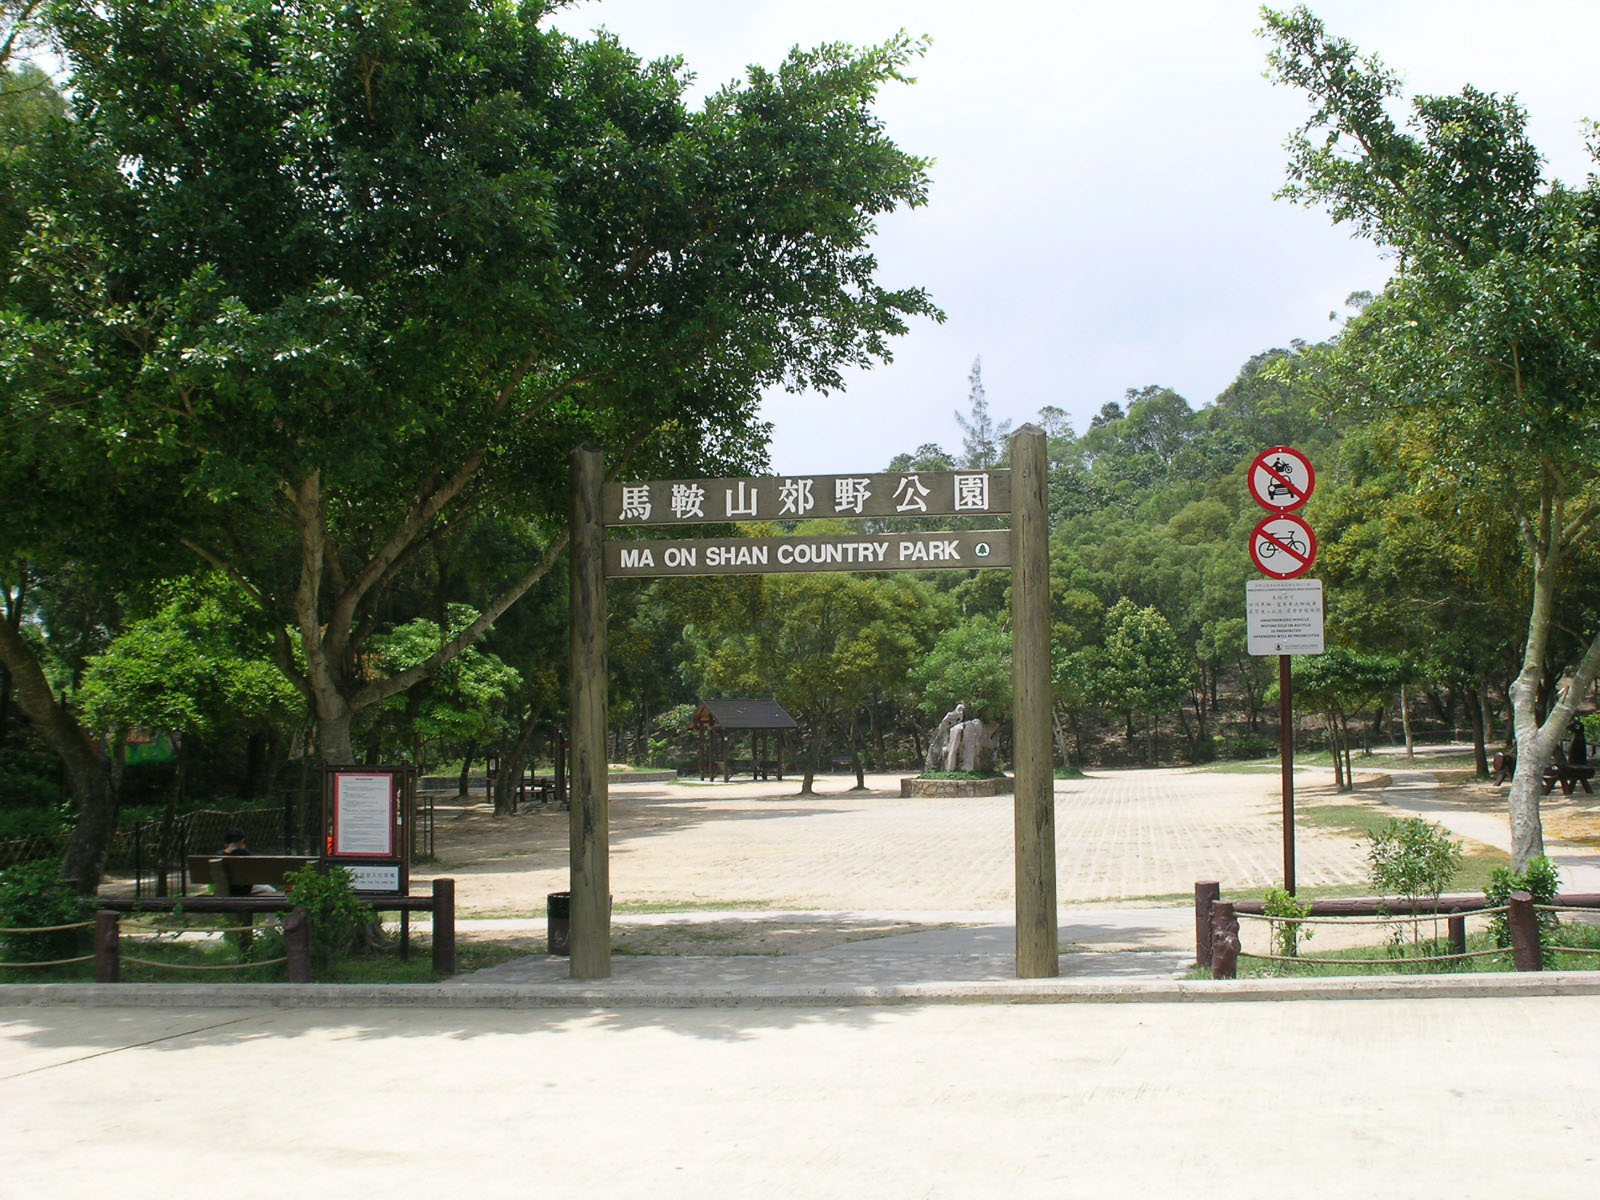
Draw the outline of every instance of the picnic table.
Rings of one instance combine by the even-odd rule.
[[[1542,794],[1549,795],[1558,783],[1564,795],[1572,795],[1577,787],[1581,787],[1585,793],[1594,794],[1590,782],[1595,774],[1595,765],[1591,763],[1572,763],[1561,761],[1546,766],[1542,780]],[[1504,752],[1495,754],[1492,764],[1495,786],[1502,784],[1514,775],[1517,760],[1514,756]]]

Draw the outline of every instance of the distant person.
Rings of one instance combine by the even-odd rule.
[[[1574,720],[1572,726],[1572,738],[1569,750],[1569,762],[1574,765],[1587,763],[1587,744],[1585,730],[1582,722]]]

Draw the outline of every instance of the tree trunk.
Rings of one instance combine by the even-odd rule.
[[[23,563],[15,592],[7,585],[4,590],[4,621],[12,637],[20,640],[21,618],[23,613],[28,574],[27,567]],[[0,746],[4,743],[9,730],[12,701],[12,674],[9,664],[0,655]]]
[[[497,817],[508,815],[510,811],[512,790],[521,780],[527,756],[527,752],[537,728],[537,721],[540,713],[537,707],[531,705],[520,725],[516,737],[502,750],[499,773],[496,779],[494,793],[494,812]]]
[[[1480,682],[1479,686],[1466,688],[1466,704],[1471,725],[1474,747],[1475,772],[1478,779],[1486,779],[1491,771],[1487,748],[1488,735],[1486,726],[1487,707],[1482,698],[1481,691],[1485,685]]]
[[[458,779],[458,796],[467,797],[469,792],[470,778],[470,768],[478,750],[478,742],[470,741],[464,750],[462,767]]]
[[[813,726],[811,733],[800,795],[809,796],[814,794],[814,780],[818,770],[822,739],[821,730]]]
[[[317,744],[320,760],[326,765],[352,765],[355,761],[351,733],[353,713],[341,697],[336,697],[337,703],[325,707],[319,702],[317,709]]]
[[[118,797],[106,763],[86,731],[63,703],[58,703],[31,648],[9,622],[0,622],[0,660],[11,673],[18,708],[62,760],[70,789],[79,806],[77,820],[63,856],[62,876],[79,891],[89,895],[97,889],[116,824]]]
[[[1407,684],[1401,683],[1400,698],[1401,713],[1407,759],[1415,761],[1414,747],[1414,739],[1411,721],[1410,702],[1410,696]]]

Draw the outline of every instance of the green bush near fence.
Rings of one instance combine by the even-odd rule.
[[[37,860],[0,871],[0,930],[32,929],[75,924],[91,920],[91,901],[76,892],[62,880],[58,860]],[[0,933],[0,962],[14,963],[51,961],[85,954],[91,942],[89,929],[67,929],[41,933]]]

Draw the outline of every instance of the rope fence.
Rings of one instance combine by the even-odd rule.
[[[1508,905],[1456,912],[1396,913],[1386,917],[1291,917],[1241,912],[1234,912],[1236,920],[1264,923],[1276,930],[1283,926],[1317,925],[1328,926],[1390,926],[1407,923],[1418,926],[1425,922],[1437,923],[1442,919],[1463,921],[1469,917],[1485,917],[1508,912]],[[1512,952],[1510,945],[1475,951],[1462,950],[1440,955],[1386,956],[1382,958],[1333,957],[1301,954],[1292,955],[1270,954],[1240,949],[1237,957],[1275,963],[1312,965],[1391,966],[1403,964],[1439,963],[1501,956]]]
[[[1240,920],[1262,921],[1275,925],[1289,925],[1314,924],[1335,926],[1366,925],[1388,926],[1398,922],[1420,923],[1426,921],[1436,922],[1443,919],[1493,915],[1508,911],[1508,905],[1457,912],[1397,913],[1387,917],[1364,918],[1360,917],[1302,917],[1271,916],[1241,911],[1235,911]]]
[[[1543,947],[1547,952],[1591,956],[1600,956],[1600,948],[1579,947],[1547,944]],[[1552,914],[1589,912],[1594,910],[1569,906],[1535,904],[1533,907],[1536,912],[1543,914]]]
[[[0,961],[0,968],[38,968],[71,965],[91,961],[94,956],[89,954],[74,957],[46,960],[12,961]],[[34,934],[64,932],[75,930],[93,928],[94,922],[79,922],[43,927],[0,927],[0,935]]]
[[[169,970],[202,972],[243,970],[274,965],[288,962],[287,955],[271,959],[224,964],[182,964],[144,959],[123,953],[119,955],[119,962]]]
[[[1536,905],[1527,892],[1514,892],[1506,905],[1490,906],[1477,896],[1436,897],[1425,910],[1413,911],[1408,901],[1391,898],[1333,899],[1307,902],[1304,917],[1266,913],[1265,901],[1223,901],[1219,882],[1202,881],[1195,884],[1196,964],[1211,969],[1213,979],[1236,978],[1239,958],[1277,964],[1326,967],[1386,967],[1401,971],[1411,967],[1471,962],[1510,955],[1516,971],[1538,971],[1557,963],[1556,955],[1600,956],[1600,947],[1557,945],[1558,930],[1574,930],[1593,922],[1600,905],[1600,894],[1566,894],[1554,898],[1554,903]],[[1378,957],[1295,953],[1302,930],[1307,938],[1314,926],[1381,926],[1392,930],[1397,952]],[[1476,950],[1468,950],[1467,920],[1490,918],[1494,940],[1506,943]],[[1241,932],[1252,921],[1271,929],[1271,948],[1289,953],[1267,953],[1244,948]],[[1419,928],[1430,921],[1436,930],[1440,919],[1448,922],[1448,952],[1440,953],[1436,936],[1423,946]],[[1560,921],[1556,914],[1587,914],[1590,921]],[[1403,928],[1410,925],[1412,954],[1404,953]]]

